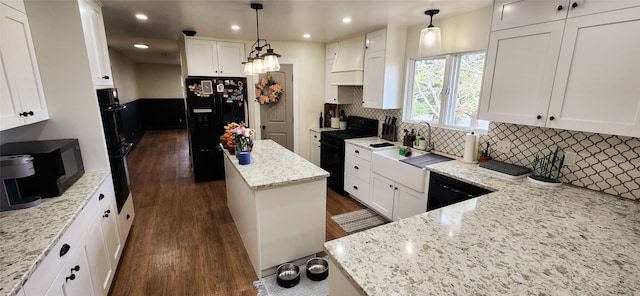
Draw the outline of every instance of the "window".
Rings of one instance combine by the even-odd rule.
[[[453,54],[442,57],[435,57],[416,60],[413,63],[412,75],[410,82],[405,112],[405,120],[418,122],[425,121],[441,126],[487,130],[490,122],[477,119],[478,108],[485,54],[484,52],[473,52],[469,53]]]

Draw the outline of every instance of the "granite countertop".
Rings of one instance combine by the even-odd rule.
[[[525,179],[509,180],[478,169],[477,165],[451,161],[427,166],[429,170],[497,191],[486,195],[338,239],[325,243],[325,249],[356,287],[365,295],[610,295],[614,294],[635,295],[640,294],[640,206],[638,202],[567,185],[555,188],[533,184]]]
[[[0,264],[2,271],[0,278],[0,294],[15,295],[58,241],[85,206],[90,198],[109,175],[109,171],[98,171],[96,172],[87,172],[59,197],[45,198],[40,205],[32,208],[4,212],[0,212],[0,232],[2,239],[0,246]]]
[[[223,149],[225,154],[230,160],[248,185],[253,190],[264,189],[269,187],[280,186],[314,180],[328,177],[329,173],[298,155],[294,153],[277,143],[271,140],[255,140],[252,148],[249,165],[240,165],[235,155],[230,155],[227,149]]]
[[[317,127],[314,127],[310,128],[310,131],[320,132],[327,131],[332,131],[341,130],[338,128],[327,128],[329,127],[321,128]]]

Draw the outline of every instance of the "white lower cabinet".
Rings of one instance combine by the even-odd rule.
[[[310,154],[311,162],[317,166],[320,166],[320,157],[321,153],[320,148],[320,133],[315,131],[310,131]]]
[[[371,203],[369,206],[375,211],[389,219],[393,219],[393,213],[394,197],[396,189],[395,182],[391,180],[381,176],[375,173],[371,174]]]
[[[44,295],[47,296],[55,296],[62,295],[66,296],[73,295],[84,295],[88,296],[95,295],[88,262],[85,250],[82,247],[72,252],[69,262],[59,271],[52,284]]]
[[[118,227],[120,235],[121,240],[120,241],[123,247],[126,243],[127,239],[134,220],[135,214],[134,208],[133,197],[131,193],[127,199],[120,212],[118,215]]]
[[[427,195],[426,191],[421,193],[373,172],[371,174],[371,200],[370,207],[374,210],[387,218],[395,221],[426,212],[427,199]]]
[[[90,199],[87,204],[50,252],[23,286],[24,294],[29,296],[38,295],[83,295],[107,296],[123,247],[117,220],[118,218],[113,187],[111,179],[107,178]]]
[[[353,197],[357,199],[365,205],[371,207],[370,184],[370,170],[371,150],[360,147],[346,142],[345,147],[344,183],[343,189]]]

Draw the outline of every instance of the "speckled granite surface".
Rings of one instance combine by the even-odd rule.
[[[320,132],[327,131],[335,131],[340,129],[332,128],[326,128],[312,127],[314,128],[310,128],[310,131]]]
[[[249,165],[240,165],[235,155],[230,155],[226,149],[224,149],[225,155],[230,158],[234,166],[238,170],[245,181],[252,190],[257,190],[277,186],[309,181],[328,177],[329,173],[298,155],[290,151],[272,140],[256,140],[251,153]]]
[[[60,238],[64,232],[71,224],[87,203],[89,199],[95,192],[109,174],[108,170],[96,172],[85,172],[79,180],[58,197],[44,199],[40,205],[28,209],[0,212],[0,235],[2,239],[0,246],[0,264],[1,268],[0,283],[0,295],[15,295]]]
[[[364,295],[640,295],[640,203],[592,191],[564,185],[558,188],[541,187],[526,180],[508,180],[477,169],[477,165],[451,161],[429,166],[430,170],[498,191],[480,197],[325,243],[327,251]]]

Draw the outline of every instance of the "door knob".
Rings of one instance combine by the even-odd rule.
[[[573,2],[572,4],[572,8],[576,8],[578,5],[578,3],[577,2]]]
[[[110,77],[106,75],[101,78],[105,79],[110,79]]]
[[[261,129],[263,130],[267,128],[266,127],[265,125],[261,125]]]
[[[548,119],[551,121],[552,121],[556,118],[553,116],[552,116]]]
[[[560,11],[564,9],[565,8],[561,5],[560,4],[557,8],[558,11]]]
[[[535,118],[540,119],[543,117],[541,115],[536,115],[538,116]]]

